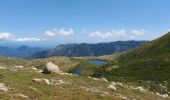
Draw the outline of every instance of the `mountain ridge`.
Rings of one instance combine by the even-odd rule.
[[[33,52],[29,55],[31,59],[32,58],[40,58],[54,56],[69,56],[73,57],[73,56],[77,57],[86,56],[99,56],[113,54],[125,51],[139,46],[140,45],[141,45],[146,42],[148,41],[117,41],[115,42],[104,43],[90,44],[86,43],[76,44],[67,44],[63,45],[63,44],[51,49],[45,50],[34,52]]]

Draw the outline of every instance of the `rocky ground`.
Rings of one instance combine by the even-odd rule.
[[[0,99],[3,100],[81,100],[118,100],[140,100],[138,99],[147,100],[156,100],[169,99],[169,96],[166,94],[155,93],[148,90],[148,89],[141,86],[137,86],[133,84],[114,81],[110,82],[105,78],[96,78],[88,76],[80,76],[70,73],[68,73],[68,70],[72,68],[81,61],[87,60],[92,58],[75,58],[55,57],[51,57],[53,58],[49,58],[34,60],[20,60],[16,59],[14,60],[10,58],[5,59],[7,60],[6,63],[2,63],[5,60],[1,60],[0,73]],[[49,66],[53,66],[53,68],[57,67],[57,70],[52,69],[51,73],[45,74],[47,73],[41,73],[44,69],[44,67],[51,67]],[[112,59],[108,57],[101,57],[101,59],[107,59],[111,60]],[[9,63],[7,63],[9,61],[13,62],[13,66]]]

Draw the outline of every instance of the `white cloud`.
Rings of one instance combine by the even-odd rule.
[[[24,42],[35,42],[44,40],[45,39],[35,38],[25,37],[21,38],[17,38],[14,34],[6,32],[1,32],[0,35],[0,40],[3,41],[11,41]]]
[[[132,35],[131,34],[130,39],[134,39],[142,36],[146,34],[146,31],[143,29],[139,29],[141,30],[133,30],[131,31]]]
[[[16,37],[12,34],[7,32],[4,32],[0,33],[0,39],[1,41],[6,40],[14,40],[15,38]]]
[[[59,29],[54,29],[51,31],[46,31],[44,34],[47,36],[51,37],[57,35],[65,36],[69,36],[74,34],[74,30],[72,28],[68,29],[63,28]]]
[[[50,37],[55,36],[55,33],[51,31],[47,31],[44,33],[45,35]]]
[[[96,31],[89,34],[89,37],[95,37],[108,38],[113,36],[121,38],[119,37],[123,37],[126,36],[126,32],[123,28],[122,30],[114,30],[111,32],[104,32]]]
[[[125,29],[121,29],[123,30],[113,30],[113,34],[117,37],[122,37],[126,36],[126,32]]]
[[[19,38],[15,39],[15,41],[20,42],[36,42],[41,41],[46,39],[33,38],[25,37],[23,38]]]

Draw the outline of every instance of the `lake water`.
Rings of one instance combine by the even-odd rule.
[[[92,64],[99,65],[103,65],[107,64],[107,62],[103,60],[90,60],[89,63]]]
[[[103,65],[107,64],[107,62],[103,60],[90,60],[89,63],[92,64],[100,66]],[[81,73],[82,72],[86,70],[84,66],[83,67],[81,66],[79,67],[77,67],[75,71],[75,74],[80,75]]]
[[[76,67],[75,74],[80,75],[83,70],[84,72],[85,68],[81,67],[78,67],[77,69]]]

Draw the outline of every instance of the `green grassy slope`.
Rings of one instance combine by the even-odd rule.
[[[141,92],[138,90],[133,89],[129,86],[138,87],[124,83],[123,84],[122,82],[123,86],[116,85],[116,90],[111,89],[107,88],[113,83],[99,79],[86,76],[78,76],[71,74],[43,74],[32,68],[36,67],[41,69],[44,65],[45,63],[50,61],[58,65],[60,69],[64,72],[66,72],[70,69],[74,68],[77,64],[79,64],[84,61],[86,61],[92,59],[96,59],[96,57],[76,58],[56,57],[53,57],[49,58],[32,60],[28,60],[11,58],[0,58],[0,83],[4,83],[5,85],[8,89],[8,91],[1,91],[0,89],[0,100],[54,100],[106,100],[122,100],[122,96],[123,97],[130,99],[140,99],[147,100],[151,98],[154,100],[155,99],[161,98],[149,91]],[[51,81],[49,85],[42,82],[38,83],[31,80],[35,78],[47,79]],[[101,57],[102,60],[111,58],[104,57]],[[18,68],[14,66],[23,66],[23,68]],[[17,94],[21,94],[26,96],[28,97],[23,97]],[[62,80],[65,82],[63,83],[62,83],[58,80]],[[60,84],[55,84],[55,83],[61,83]]]
[[[142,46],[138,48],[132,50],[123,54],[118,57],[118,66],[120,66],[119,68],[115,69],[112,71],[112,75],[120,77],[123,77],[125,80],[130,81],[153,81],[159,83],[167,83],[168,90],[170,90],[170,32],[165,35],[157,39],[145,44]]]

